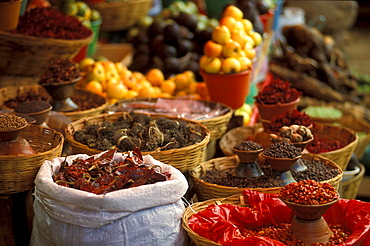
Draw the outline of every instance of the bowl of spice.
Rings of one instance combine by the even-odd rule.
[[[27,120],[21,117],[15,115],[7,114],[3,114],[5,115],[0,115],[0,142],[3,141],[11,141],[17,139],[20,134],[22,131],[28,124]]]
[[[24,102],[18,105],[14,110],[16,113],[30,116],[36,120],[37,121],[33,124],[40,125],[45,122],[52,108],[51,104],[45,101],[27,101],[29,102]]]

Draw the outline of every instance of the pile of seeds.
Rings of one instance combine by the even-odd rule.
[[[26,114],[40,112],[49,109],[51,106],[52,105],[45,101],[27,101],[29,102],[24,102],[15,107],[14,111],[21,114]]]
[[[17,129],[24,126],[28,124],[26,119],[25,118],[14,115],[0,115],[0,131],[8,131]]]
[[[302,180],[302,181],[291,183],[283,187],[279,192],[279,198],[286,201],[300,204],[309,205],[314,205],[327,203],[335,200],[339,197],[337,192],[334,187],[327,183],[320,183],[314,180]]]
[[[204,182],[225,186],[231,187],[246,188],[265,188],[280,187],[280,184],[277,184],[272,178],[272,170],[267,161],[263,162],[256,160],[265,175],[259,177],[249,178],[241,178],[233,176],[233,169],[229,170],[224,170],[212,169],[207,171],[204,176],[200,177]],[[302,158],[303,163],[307,166],[307,169],[303,171],[291,171],[293,177],[297,182],[300,181],[309,179],[314,180],[318,182],[326,181],[337,177],[340,173],[339,169],[336,168],[318,160],[309,160]]]
[[[270,157],[279,158],[294,158],[302,154],[302,150],[301,149],[296,147],[291,143],[283,141],[284,142],[279,142],[271,144],[269,147],[263,150],[263,154]]]
[[[34,90],[30,90],[24,93],[20,94],[19,94],[15,97],[4,101],[3,106],[13,109],[21,103],[28,101],[47,101],[51,98],[50,97],[44,94],[38,92]]]
[[[239,145],[234,146],[234,149],[248,151],[259,150],[263,148],[263,146],[253,141],[249,140],[245,141],[243,141],[238,144]]]

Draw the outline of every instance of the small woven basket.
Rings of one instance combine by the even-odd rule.
[[[192,230],[191,229],[188,225],[188,221],[191,216],[197,213],[206,209],[209,205],[216,204],[228,204],[237,205],[243,207],[247,207],[249,206],[248,201],[245,201],[243,196],[241,195],[233,195],[228,197],[219,199],[211,199],[203,202],[199,202],[192,204],[186,208],[182,217],[182,227],[184,228],[188,235],[195,244],[199,246],[220,246],[220,244],[218,244],[206,238],[200,236]]]
[[[73,121],[75,121],[84,118],[95,116],[100,114],[104,112],[105,109],[108,105],[108,99],[98,94],[90,92],[90,91],[79,89],[75,89],[74,93],[74,97],[77,97],[86,101],[97,103],[100,106],[86,110],[77,111],[69,112],[62,112],[62,115],[63,114]]]
[[[240,195],[244,189],[249,187],[242,188],[225,186],[205,182],[200,178],[209,170],[215,169],[223,171],[227,171],[235,169],[239,161],[238,157],[235,155],[232,156],[222,157],[212,159],[208,161],[202,163],[197,167],[190,171],[191,180],[194,186],[195,193],[198,201],[203,201],[211,199],[222,198],[234,195]],[[339,189],[339,184],[342,179],[343,173],[341,169],[333,162],[328,159],[323,157],[319,155],[309,154],[303,154],[302,158],[310,161],[317,160],[323,162],[327,165],[331,167],[337,168],[340,172],[340,174],[333,178],[322,182],[327,182],[331,184],[334,188]],[[272,187],[270,188],[250,188],[250,189],[265,193],[278,193],[282,187]]]
[[[62,134],[55,130],[37,125],[33,125],[31,124],[23,130],[20,136],[27,140],[31,146],[37,153],[32,155],[0,155],[0,194],[7,194],[18,193],[33,189],[34,187],[34,180],[40,167],[44,161],[52,159],[61,155],[64,141],[64,138]]]
[[[54,59],[72,59],[80,50],[84,46],[89,44],[93,38],[93,33],[88,37],[84,39],[72,40],[68,40],[47,38],[43,38],[32,36],[16,34],[0,31],[0,52],[1,56],[0,63],[0,74],[5,75],[23,76],[25,77],[40,76],[44,71],[47,65]]]
[[[364,165],[360,163],[359,165],[360,169],[360,171],[357,175],[350,179],[341,183],[340,188],[340,190],[341,198],[350,199],[355,199],[365,173],[365,167]]]
[[[316,126],[311,129],[311,131],[315,137],[325,139],[330,141],[334,140],[338,140],[345,145],[344,147],[333,151],[321,153],[318,154],[327,158],[337,164],[342,170],[346,170],[349,161],[358,143],[358,138],[355,132],[347,127],[332,125],[331,124],[317,123]]]
[[[144,155],[150,155],[154,158],[166,164],[171,165],[183,172],[191,170],[198,166],[202,161],[204,157],[207,145],[210,139],[210,132],[205,126],[197,122],[184,119],[181,119],[189,123],[200,126],[202,129],[204,137],[202,141],[200,142],[186,147],[175,149],[160,151],[141,152]],[[73,154],[87,154],[92,155],[103,152],[99,150],[90,148],[85,145],[74,140],[73,136],[76,131],[82,129],[87,125],[93,123],[99,123],[106,121],[115,122],[121,116],[125,117],[130,112],[119,112],[112,114],[102,114],[95,116],[78,120],[69,124],[66,129],[65,135],[71,146]],[[162,115],[157,115],[145,114],[154,119],[159,117],[163,117],[175,120],[179,118]]]
[[[152,6],[153,0],[129,0],[125,1],[107,2],[102,2],[98,4],[90,4],[90,7],[100,12],[103,21],[100,27],[100,30],[105,31],[111,31],[124,30],[136,24],[141,18],[145,17]]]
[[[347,127],[355,131],[358,137],[358,142],[356,147],[355,148],[354,153],[358,159],[362,158],[365,152],[367,147],[370,143],[370,125],[366,120],[354,117],[355,116],[346,115],[341,118],[341,119],[338,123],[343,126]]]

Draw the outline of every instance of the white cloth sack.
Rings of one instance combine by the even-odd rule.
[[[113,246],[118,245],[137,246],[146,245],[157,246],[184,245],[186,241],[186,234],[181,225],[181,220],[185,207],[181,199],[186,192],[188,187],[187,180],[181,172],[172,166],[164,164],[147,155],[143,157],[146,163],[161,166],[161,171],[171,173],[170,179],[163,182],[110,192],[104,195],[99,195],[58,185],[52,180],[52,174],[59,170],[60,164],[66,157],[59,157],[43,163],[35,179],[35,191],[33,227],[30,246],[51,246],[56,245],[77,246],[92,245],[100,246],[105,245]],[[67,156],[67,161],[70,165],[74,158],[86,159],[90,156],[84,154]],[[113,160],[118,161],[122,160],[127,156],[117,152]]]

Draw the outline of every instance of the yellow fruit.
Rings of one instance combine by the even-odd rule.
[[[115,98],[119,100],[122,99],[124,99],[128,91],[128,89],[122,84],[124,83],[119,83],[115,84],[109,85],[106,91],[108,98]]]
[[[78,7],[76,3],[72,2],[68,3],[65,3],[62,8],[62,11],[67,14],[72,16],[76,16],[78,12]]]
[[[163,72],[159,69],[155,68],[151,68],[146,74],[146,79],[154,86],[160,86],[161,82],[164,81],[164,76]]]
[[[185,74],[187,77],[189,81],[196,81],[196,76],[194,72],[190,70],[187,70],[182,73]]]
[[[190,80],[189,80],[187,75],[182,73],[180,74],[175,75],[174,79],[175,85],[176,83],[176,88],[179,90],[183,90],[187,88],[190,82]]]
[[[157,97],[160,98],[171,98],[172,96],[172,95],[166,92],[162,92],[158,94]]]
[[[102,19],[101,15],[99,11],[95,9],[91,9],[91,13],[90,20],[93,21],[97,21]]]
[[[91,81],[87,83],[84,89],[97,94],[102,94],[103,92],[103,87],[101,83],[97,81]]]
[[[144,87],[140,90],[138,94],[138,98],[147,98],[156,97],[156,91],[154,87],[152,86],[146,86]]]
[[[79,67],[78,67],[80,71],[85,71],[86,67],[90,65],[93,65],[95,62],[96,61],[92,58],[88,57],[86,58],[85,58],[79,62]]]
[[[83,17],[85,19],[90,20],[92,10],[91,12],[91,10],[89,6],[84,2],[80,1],[76,1],[75,4],[77,5],[78,9],[77,15]]]
[[[166,80],[161,83],[161,87],[160,87],[163,92],[168,93],[171,95],[173,95],[176,89],[176,83],[172,80]]]
[[[128,90],[125,96],[125,98],[126,100],[135,98],[137,97],[139,93],[136,91],[132,90]]]

